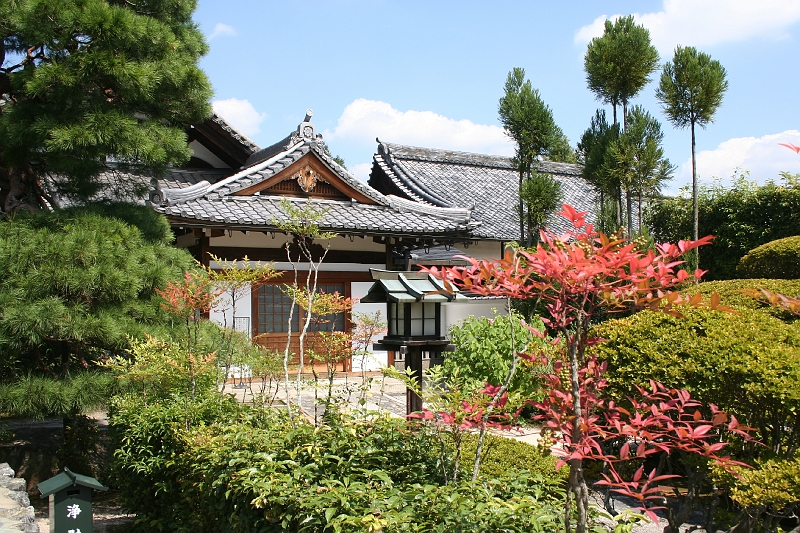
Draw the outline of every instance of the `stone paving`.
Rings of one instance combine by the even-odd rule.
[[[352,408],[387,412],[392,416],[403,418],[406,412],[406,387],[400,380],[383,376],[377,373],[368,373],[363,380],[360,373],[341,374],[334,375],[330,395],[333,401],[347,404]],[[315,381],[312,375],[302,375],[301,380],[301,387],[298,401],[296,374],[291,377],[289,385],[289,397],[292,404],[301,408],[304,414],[313,421],[315,412],[319,418],[324,412],[324,405],[329,393],[329,381],[326,375]],[[250,403],[263,389],[268,397],[274,397],[275,405],[285,405],[286,395],[283,381],[266,386],[259,380],[243,380],[244,388],[230,383],[226,385],[225,392],[234,395],[239,401]]]

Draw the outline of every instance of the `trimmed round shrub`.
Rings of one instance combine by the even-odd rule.
[[[737,273],[744,278],[796,279],[800,279],[800,236],[794,236],[772,241],[755,248],[742,257],[737,267]]]
[[[789,323],[757,310],[738,307],[734,313],[697,309],[681,309],[682,318],[646,311],[622,319],[610,320],[596,327],[593,333],[606,340],[594,348],[601,359],[609,363],[607,394],[618,401],[632,394],[634,385],[647,386],[650,378],[671,387],[685,389],[702,402],[715,404],[736,416],[746,425],[756,428],[760,439],[778,452],[786,444],[798,422],[796,414],[800,407],[800,322]]]

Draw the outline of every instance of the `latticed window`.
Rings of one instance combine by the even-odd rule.
[[[258,334],[279,333],[287,333],[289,316],[293,303],[290,297],[283,292],[285,285],[277,284],[265,284],[258,287],[257,305],[258,319]],[[345,317],[343,313],[320,316],[310,324],[309,331],[345,331]],[[317,292],[331,294],[335,292],[344,296],[345,287],[344,283],[322,283],[317,285]],[[294,310],[292,318],[292,332],[296,333],[301,330],[305,319],[305,312],[294,304]]]
[[[258,291],[258,334],[273,333],[287,333],[289,325],[288,322],[293,303],[292,299],[282,291],[283,286],[275,284],[268,284],[259,286]],[[292,319],[292,332],[298,332],[300,321],[299,309],[295,304]]]

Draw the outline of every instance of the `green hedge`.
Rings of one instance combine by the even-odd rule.
[[[741,278],[800,279],[800,236],[794,236],[773,241],[757,247],[746,254],[740,261],[737,267],[737,272]]]
[[[484,452],[479,473],[483,479],[500,478],[515,473],[526,471],[536,476],[560,481],[566,485],[569,473],[569,467],[563,467],[558,470],[554,469],[558,460],[545,448],[535,446],[513,439],[487,434],[484,443]],[[477,435],[470,434],[466,436],[462,451],[463,457],[469,460],[466,470],[471,471],[477,445]]]
[[[800,234],[800,182],[797,175],[784,174],[784,184],[769,182],[762,186],[741,176],[730,186],[714,185],[701,187],[699,193],[699,236],[714,235],[713,245],[700,248],[700,267],[709,271],[707,279],[722,280],[739,278],[736,269],[738,262],[747,252],[770,241]],[[674,242],[692,237],[692,198],[685,195],[680,197],[667,198],[648,207],[645,218],[656,242]]]
[[[438,439],[431,432],[411,427],[401,419],[377,418],[369,421],[343,416],[316,427],[300,419],[291,424],[284,412],[255,410],[217,399],[193,402],[161,401],[147,406],[138,398],[118,399],[110,422],[117,447],[113,481],[122,492],[122,503],[137,515],[137,527],[143,531],[189,531],[272,532],[284,531],[335,532],[384,531],[388,532],[553,531],[563,529],[564,484],[555,476],[543,476],[520,470],[500,478],[446,485],[442,481]],[[185,429],[186,409],[190,410],[194,426]]]
[[[634,383],[645,387],[650,379],[655,379],[673,387],[686,389],[703,402],[711,402],[734,414],[747,425],[757,428],[762,441],[777,452],[787,445],[798,422],[796,413],[800,410],[800,322],[786,322],[759,310],[737,307],[736,314],[700,309],[681,310],[685,316],[681,318],[645,311],[623,319],[610,320],[594,328],[594,334],[606,340],[595,348],[600,358],[609,362],[609,395],[619,400],[630,394]]]

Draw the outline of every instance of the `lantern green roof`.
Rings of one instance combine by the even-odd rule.
[[[36,485],[36,488],[40,489],[42,499],[43,498],[60,491],[68,487],[77,485],[87,487],[96,490],[107,491],[110,489],[103,485],[95,478],[71,472],[67,467],[64,471]]]
[[[400,302],[400,303],[429,302],[438,303],[442,302],[465,301],[470,298],[460,293],[458,289],[450,284],[446,287],[443,281],[428,273],[416,271],[410,272],[404,272],[369,269],[375,282],[361,302],[366,303]]]

